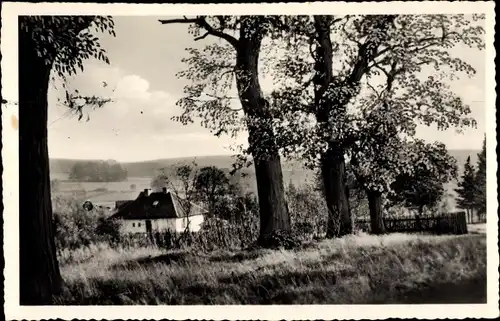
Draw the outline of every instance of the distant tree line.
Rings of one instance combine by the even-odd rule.
[[[87,182],[112,182],[125,181],[127,178],[127,172],[119,163],[111,161],[88,161],[86,162],[79,162],[74,164],[69,175],[69,179],[72,180]]]

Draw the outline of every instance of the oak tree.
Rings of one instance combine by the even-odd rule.
[[[207,45],[202,49],[188,48],[189,57],[183,60],[189,67],[178,75],[192,82],[184,88],[184,97],[177,102],[183,110],[183,114],[175,119],[185,123],[193,122],[195,118],[200,117],[202,125],[208,128],[217,136],[228,134],[234,136],[244,127],[248,132],[248,148],[245,152],[253,157],[258,191],[260,218],[260,230],[259,243],[265,246],[268,238],[272,233],[281,230],[290,232],[290,217],[285,199],[280,156],[273,124],[272,107],[262,92],[259,76],[259,66],[262,44],[267,34],[272,31],[273,22],[279,20],[275,17],[263,16],[199,16],[192,18],[160,20],[162,24],[179,23],[188,23],[195,40],[200,40],[212,36],[223,41]],[[230,91],[235,83],[238,106],[231,104],[234,98]]]
[[[416,124],[434,125],[443,130],[451,127],[474,126],[473,119],[466,117],[471,109],[450,89],[449,80],[455,80],[461,72],[471,76],[476,72],[470,64],[450,54],[450,48],[461,45],[479,49],[484,49],[483,29],[479,23],[473,21],[485,18],[481,16],[466,17],[462,15],[373,15],[375,16],[315,17],[309,18],[310,28],[304,28],[303,17],[296,18],[299,22],[293,25],[293,35],[285,38],[286,55],[277,66],[278,82],[281,78],[282,89],[275,92],[275,97],[286,111],[284,117],[288,123],[278,131],[290,136],[287,128],[296,132],[301,139],[283,150],[307,159],[318,158],[324,169],[325,155],[336,151],[325,159],[337,159],[329,168],[333,180],[337,182],[337,189],[332,189],[331,207],[344,209],[335,215],[346,226],[337,233],[341,235],[349,231],[349,218],[344,206],[335,205],[341,203],[344,193],[339,193],[344,173],[334,169],[342,164],[344,156],[362,137],[363,128],[358,122],[373,110],[380,109],[379,105],[386,105],[385,110],[390,109],[398,125],[391,127],[404,136],[414,136]],[[385,92],[380,98],[371,96],[372,87],[377,92]],[[424,72],[432,69],[433,75],[426,77]],[[383,131],[386,126],[382,126],[378,129]]]

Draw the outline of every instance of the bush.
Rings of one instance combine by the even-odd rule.
[[[103,238],[103,240],[110,244],[115,244],[121,241],[120,227],[120,223],[114,220],[106,219],[105,217],[101,217],[98,219],[98,223],[96,227],[96,234]]]
[[[105,234],[98,234],[98,227],[103,222],[105,215],[103,211],[97,208],[88,211],[84,209],[81,203],[74,200],[57,197],[53,201],[55,236],[56,245],[59,250],[64,249],[75,249],[108,240],[110,235]]]
[[[326,222],[328,213],[325,201],[320,192],[316,190],[312,186],[308,185],[297,187],[293,184],[289,184],[286,191],[286,195],[289,208],[293,234],[302,239],[308,239],[315,238],[325,233]]]

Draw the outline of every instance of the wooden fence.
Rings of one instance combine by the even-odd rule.
[[[386,231],[390,233],[400,232],[404,233],[421,232],[429,232],[439,234],[467,234],[468,232],[465,212],[458,212],[454,213],[450,213],[429,217],[421,217],[417,216],[410,218],[398,218],[384,219]],[[356,223],[359,229],[366,232],[370,231],[370,220],[357,220]]]

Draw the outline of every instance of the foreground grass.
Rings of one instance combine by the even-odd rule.
[[[364,235],[346,237],[339,240],[327,240],[305,246],[301,249],[292,251],[261,250],[232,252],[220,251],[209,253],[197,253],[193,251],[175,252],[163,252],[158,249],[114,250],[103,247],[96,248],[93,255],[75,259],[61,267],[66,284],[65,293],[57,299],[57,304],[365,304],[388,303],[478,303],[486,301],[486,243],[484,235],[446,236],[426,236],[394,234],[380,237]]]

